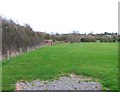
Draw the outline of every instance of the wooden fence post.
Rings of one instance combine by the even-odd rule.
[[[22,53],[22,49],[20,47],[19,52]]]
[[[29,52],[29,47],[27,47],[27,52]]]
[[[7,54],[7,59],[9,62],[9,56],[10,58],[9,54],[10,54],[8,49]]]
[[[33,51],[35,49],[34,45],[33,47]]]

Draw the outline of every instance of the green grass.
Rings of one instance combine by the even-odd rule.
[[[19,80],[26,80],[31,81],[35,79],[47,80],[56,78],[62,73],[75,73],[79,75],[83,75],[88,76],[95,78],[97,78],[99,81],[103,86],[103,88],[107,88],[114,89],[112,90],[118,89],[118,44],[116,43],[76,43],[74,44],[60,44],[52,46],[48,46],[41,48],[38,49],[29,53],[26,53],[19,56],[11,59],[10,62],[4,61],[3,62],[2,67],[3,77],[2,75],[3,80],[3,84],[2,88],[5,89],[14,89],[15,85],[14,84]]]

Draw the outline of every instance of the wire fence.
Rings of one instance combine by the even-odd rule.
[[[3,55],[2,56],[2,60],[8,59],[6,60],[10,61],[10,58],[13,57],[17,56],[24,53],[28,53],[29,52],[37,49],[43,47],[47,45],[48,44],[40,44],[40,45],[29,47],[25,48],[27,49],[19,48],[17,49],[19,50],[7,50],[5,54]]]

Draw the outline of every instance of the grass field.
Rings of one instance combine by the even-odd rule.
[[[52,46],[48,46],[41,48],[38,49],[29,53],[26,53],[19,56],[11,59],[10,62],[5,61],[4,60],[2,65],[3,79],[3,89],[14,89],[15,85],[14,84],[19,80],[28,80],[30,81],[36,79],[46,80],[51,79],[57,78],[59,74],[64,73],[75,73],[79,75],[92,76],[90,77],[97,78],[99,81],[103,86],[103,88],[118,89],[118,44],[116,43],[76,43],[74,44],[60,44]]]

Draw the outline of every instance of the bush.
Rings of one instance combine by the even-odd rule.
[[[86,36],[80,40],[82,41],[80,42],[96,42],[96,41],[95,37],[91,36]]]

